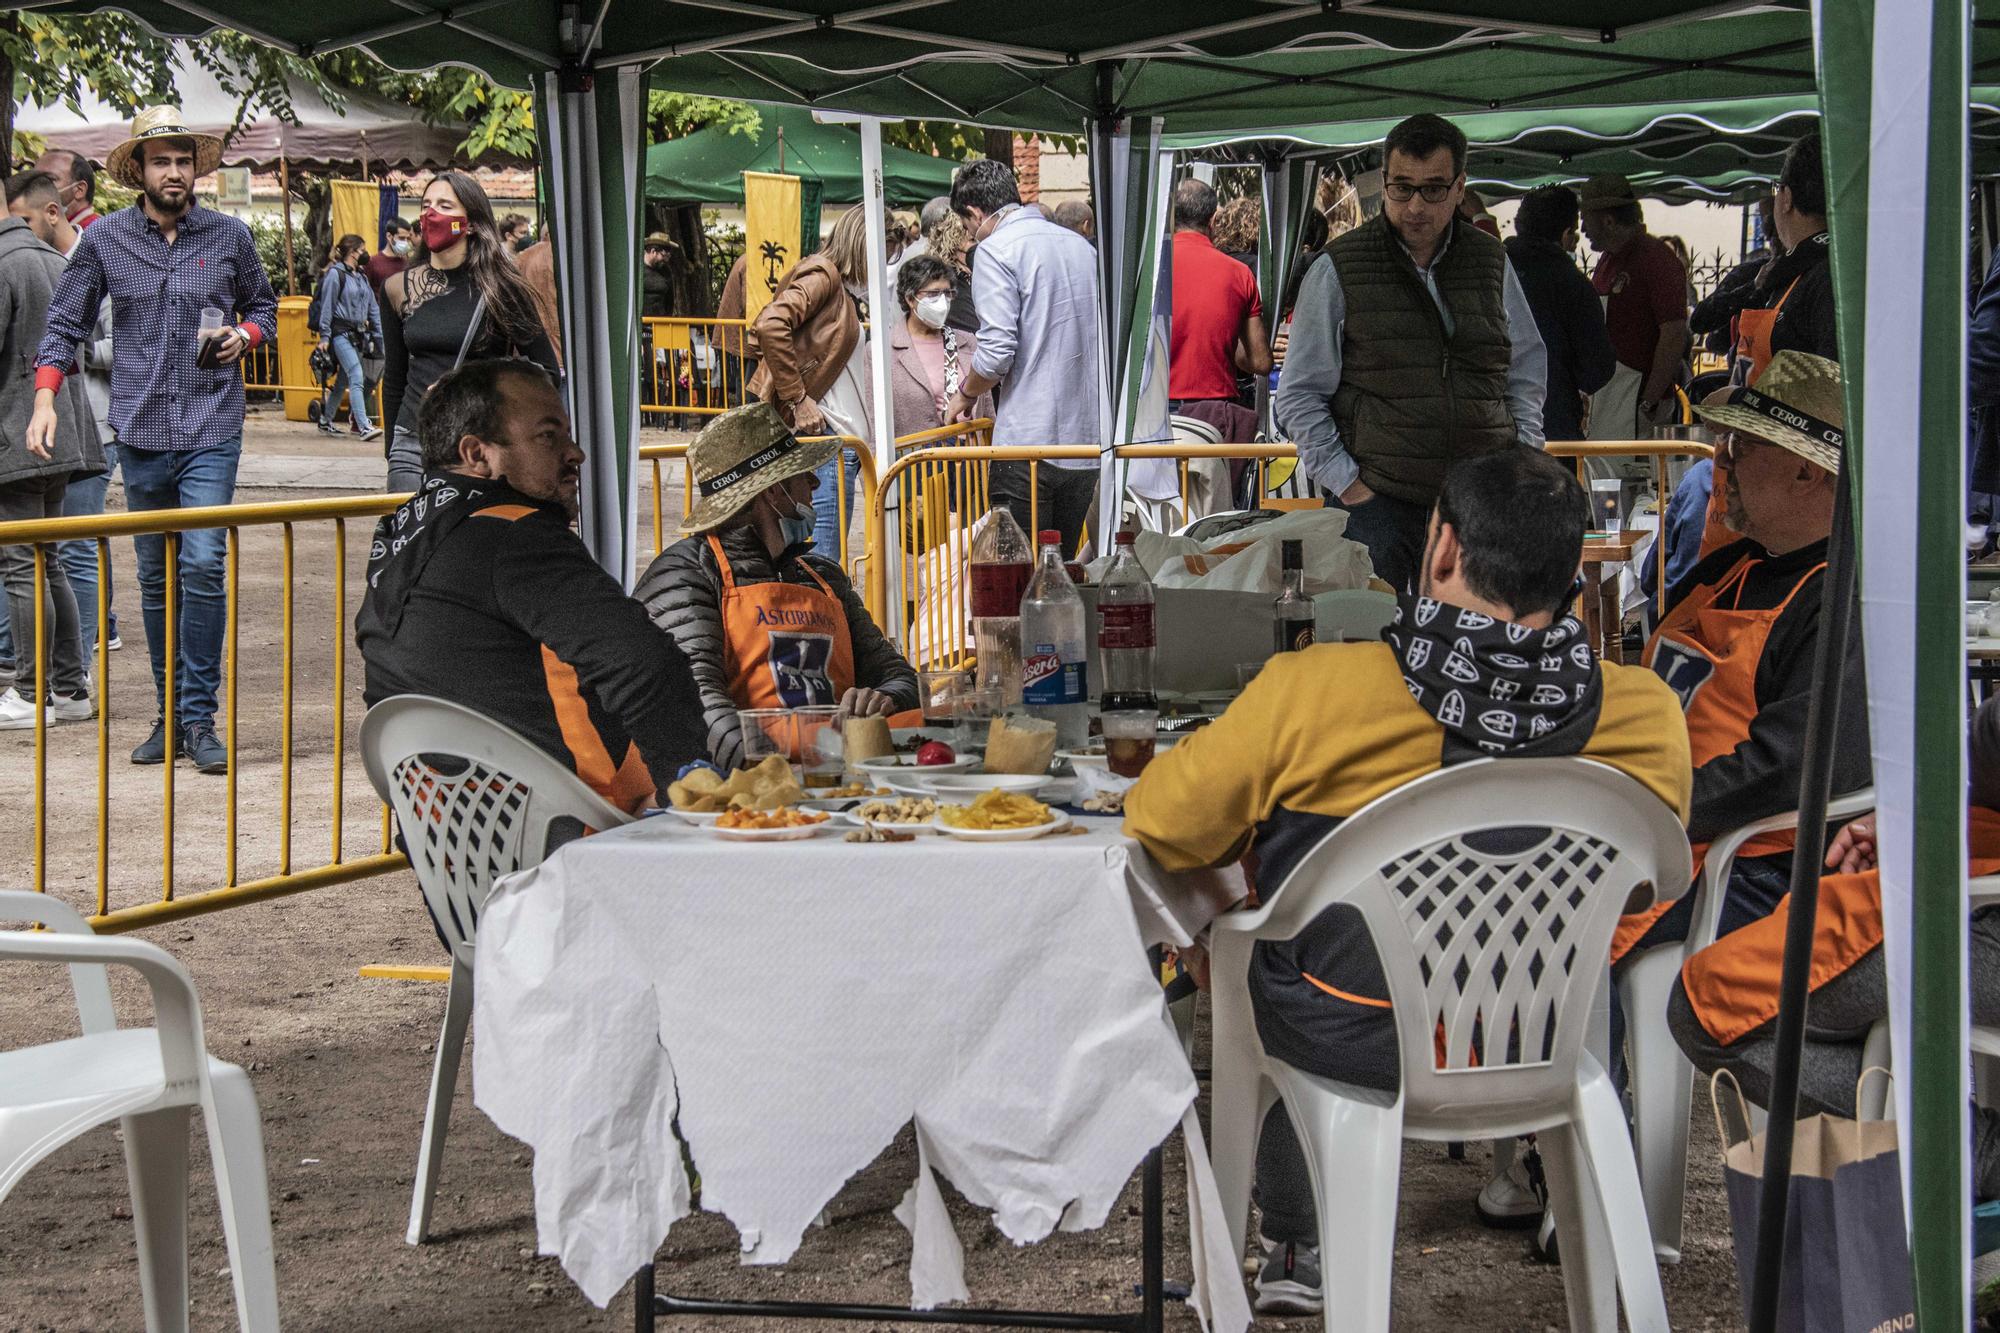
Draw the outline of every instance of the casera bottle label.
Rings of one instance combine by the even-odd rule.
[[[1024,659],[1022,675],[1023,702],[1030,705],[1058,705],[1083,703],[1087,696],[1084,662],[1064,663],[1058,656],[1053,645],[1038,645]]]
[[[1099,647],[1104,650],[1154,648],[1156,644],[1155,606],[1151,604],[1100,605],[1100,624]]]
[[[1032,566],[1025,562],[1008,563],[975,563],[971,565],[971,613],[974,618],[996,618],[1015,617],[1020,614],[1021,602],[1032,573]]]

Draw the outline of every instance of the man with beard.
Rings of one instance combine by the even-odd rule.
[[[221,164],[222,140],[188,130],[177,107],[149,107],[134,120],[132,137],[109,154],[106,171],[142,195],[133,206],[102,218],[84,232],[55,288],[36,364],[35,408],[25,438],[30,451],[48,450],[57,432],[56,392],[76,366],[79,344],[91,337],[103,298],[112,300],[114,342],[110,423],[118,439],[127,508],[136,511],[230,504],[242,447],[245,391],[237,363],[246,351],[275,336],[276,301],[249,230],[240,220],[194,205],[194,182]],[[160,712],[152,733],[130,756],[136,764],[157,764],[178,751],[204,773],[225,773],[229,758],[214,729],[225,622],[225,532],[190,530],[179,541],[178,664],[165,660],[166,541],[159,535],[135,538],[143,614]],[[176,670],[176,718],[165,717],[166,671]],[[222,311],[222,325],[204,337],[199,329],[206,307]]]
[[[1383,213],[1332,242],[1310,269],[1298,299],[1273,410],[1279,424],[1299,446],[1299,467],[1348,513],[1347,535],[1367,547],[1377,575],[1401,592],[1414,582],[1440,480],[1452,463],[1481,453],[1542,444],[1547,359],[1534,315],[1501,243],[1458,214],[1465,186],[1466,136],[1437,115],[1419,114],[1399,123],[1385,139]]]
[[[561,762],[610,803],[636,814],[674,779],[681,765],[706,755],[701,698],[677,643],[592,558],[571,526],[577,515],[582,451],[550,375],[527,360],[471,361],[440,378],[425,398],[417,421],[425,474],[416,494],[377,526],[369,561],[368,588],[354,627],[366,667],[365,699],[371,706],[398,694],[421,694],[456,702],[508,726]]]
[[[1125,830],[1173,872],[1242,861],[1254,888],[1271,891],[1329,833],[1369,802],[1442,767],[1478,758],[1582,756],[1622,769],[1679,813],[1689,800],[1689,752],[1673,694],[1652,672],[1598,662],[1582,624],[1569,610],[1589,514],[1583,490],[1566,466],[1538,451],[1509,447],[1458,461],[1444,474],[1428,523],[1413,590],[1404,592],[1382,641],[1324,644],[1273,658],[1221,718],[1155,759],[1127,796]],[[1289,942],[1258,944],[1250,969],[1249,992],[1261,1040],[1268,1052],[1309,1073],[1393,1094],[1399,1074],[1397,1039],[1383,973],[1356,908],[1335,905]],[[1256,1160],[1262,1255],[1255,1303],[1260,1312],[1312,1313],[1322,1308],[1317,1218],[1304,1159],[1281,1105],[1266,1118]]]

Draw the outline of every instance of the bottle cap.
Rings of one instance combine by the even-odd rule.
[[[1135,533],[1127,531],[1119,531],[1115,537],[1115,545],[1121,547],[1134,545],[1136,537]]]
[[[1061,534],[1059,530],[1053,529],[1042,529],[1038,535],[1039,545],[1061,545]]]

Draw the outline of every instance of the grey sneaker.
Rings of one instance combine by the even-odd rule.
[[[1321,1271],[1317,1247],[1312,1245],[1273,1242],[1260,1235],[1258,1239],[1264,1253],[1255,1284],[1254,1310],[1259,1314],[1318,1314],[1323,1306]]]

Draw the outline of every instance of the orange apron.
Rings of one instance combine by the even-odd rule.
[[[1727,1046],[1761,1027],[1776,1015],[1789,906],[1789,894],[1769,916],[1738,929],[1691,957],[1683,967],[1682,981],[1692,1008],[1711,1037]],[[1883,941],[1879,871],[1821,876],[1809,984],[1813,991],[1839,976]],[[1974,877],[2000,872],[2000,812],[1972,806],[1968,818],[1969,872]]]
[[[1642,662],[1656,672],[1680,696],[1687,722],[1694,769],[1731,752],[1746,740],[1757,711],[1754,681],[1771,629],[1799,590],[1824,564],[1804,572],[1790,593],[1774,608],[1752,611],[1736,609],[1744,582],[1762,557],[1746,554],[1716,584],[1700,586],[1667,615],[1646,647]],[[1613,940],[1612,959],[1617,962],[1672,905],[1671,901],[1624,917]],[[1744,844],[1738,855],[1752,857],[1787,851],[1795,842],[1792,832],[1764,834]],[[1697,874],[1706,848],[1704,843],[1694,848]]]
[[[852,643],[843,603],[807,562],[800,563],[818,588],[775,580],[739,588],[720,542],[712,533],[708,539],[722,578],[721,616],[724,635],[724,665],[731,695],[739,708],[789,708],[836,705],[855,682]]]

